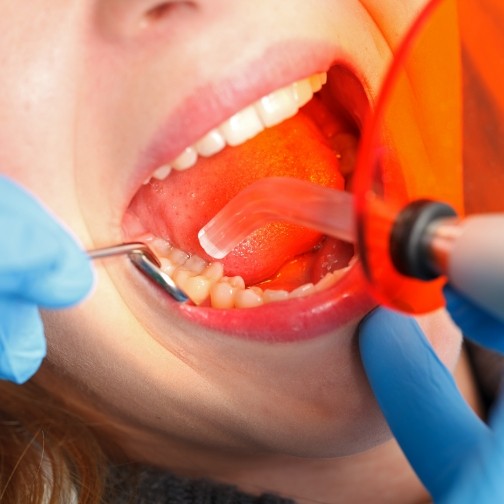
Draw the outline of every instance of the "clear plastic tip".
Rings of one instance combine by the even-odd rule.
[[[258,181],[247,187],[234,198],[207,224],[198,233],[200,244],[209,255],[217,259],[222,259],[252,232],[270,222],[279,221],[297,224],[351,243],[355,241],[354,231],[353,198],[350,193],[321,186],[307,181],[285,177],[270,177]]]

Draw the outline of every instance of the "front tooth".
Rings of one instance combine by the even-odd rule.
[[[204,157],[209,157],[221,151],[226,146],[226,142],[222,135],[217,129],[213,129],[205,135],[197,142],[195,146],[198,154]]]
[[[309,79],[313,92],[314,93],[318,92],[323,86],[327,81],[327,74],[325,73],[320,73],[312,76]]]
[[[239,145],[243,143],[247,140],[254,137],[264,129],[263,125],[257,114],[256,110],[253,106],[249,106],[236,114],[222,124],[219,128],[228,145],[233,146]]]
[[[158,180],[164,180],[170,173],[172,169],[173,168],[169,165],[164,165],[155,170],[153,177],[154,178]]]
[[[298,107],[300,108],[310,101],[313,97],[313,91],[309,79],[304,79],[304,80],[293,83],[291,87],[291,90]]]
[[[255,107],[264,126],[270,127],[280,123],[286,119],[294,116],[298,111],[298,106],[290,88],[283,88],[260,99],[255,105]]]
[[[183,170],[187,169],[191,167],[196,163],[198,155],[197,154],[196,149],[192,147],[188,147],[171,163],[170,163],[175,170]]]

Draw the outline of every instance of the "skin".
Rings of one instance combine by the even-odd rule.
[[[252,493],[268,489],[299,498],[301,502],[407,502],[422,502],[426,496],[389,434],[360,367],[354,331],[364,313],[350,323],[311,341],[276,345],[240,340],[192,325],[155,301],[152,291],[124,260],[98,264],[94,295],[74,309],[44,314],[50,354],[36,378],[47,389],[62,396],[87,420],[100,423],[102,433],[114,441],[127,456],[192,475],[211,477],[235,483]],[[262,94],[241,77],[252,64],[264,69],[268,92],[288,82],[273,84],[275,72],[263,56],[273,46],[295,38],[329,45],[363,77],[371,100],[375,97],[393,50],[424,1],[291,0],[283,3],[264,0],[201,0],[167,3],[164,10],[153,0],[36,0],[24,8],[15,0],[0,0],[2,8],[0,100],[2,171],[31,189],[75,234],[86,247],[122,241],[122,217],[133,186],[146,177],[138,167],[140,156],[161,126],[177,122],[181,102],[208,84],[226,82],[230,89],[254,99]],[[461,336],[442,311],[420,321],[442,359],[453,369],[459,356]],[[214,112],[216,124],[244,105],[234,98],[232,110],[217,102]],[[191,144],[206,126],[195,121],[193,137],[169,141]],[[472,393],[463,360],[458,374]]]

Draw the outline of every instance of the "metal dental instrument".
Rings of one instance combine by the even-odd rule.
[[[161,264],[159,260],[152,250],[144,242],[131,242],[112,246],[89,250],[87,250],[87,255],[91,260],[106,258],[119,255],[127,255],[132,263],[148,278],[159,286],[173,298],[178,302],[183,303],[189,300],[188,296],[175,284],[172,278],[160,269]]]

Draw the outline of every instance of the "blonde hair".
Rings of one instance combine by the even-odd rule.
[[[78,418],[69,412],[46,392],[32,383],[20,386],[0,380],[0,503],[5,504],[60,504],[64,503],[95,504],[102,502],[106,477],[106,457],[92,431]]]

